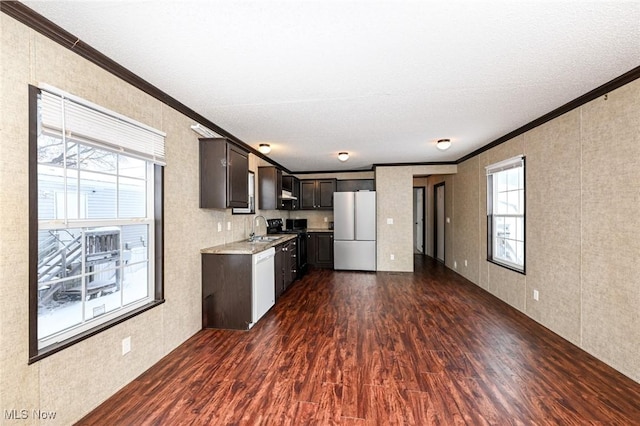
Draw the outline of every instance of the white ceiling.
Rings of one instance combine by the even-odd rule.
[[[380,163],[453,161],[640,65],[640,1],[333,1],[329,0],[173,1],[23,1],[31,8],[253,147],[266,142],[274,147],[270,157],[292,171],[354,170]],[[435,140],[449,137],[454,145],[445,153],[435,149]],[[344,164],[336,160],[338,151],[349,151],[352,157]]]

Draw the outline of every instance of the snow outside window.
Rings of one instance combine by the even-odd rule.
[[[120,116],[68,95],[43,90],[38,99],[37,171],[37,208],[38,216],[37,249],[37,345],[39,350],[65,341],[153,302],[155,296],[154,265],[155,254],[154,203],[154,172],[156,164],[163,164],[164,135]],[[129,137],[136,142],[135,149],[119,147],[113,142],[119,138],[125,142]],[[147,134],[152,141],[148,150],[143,143]],[[162,146],[158,147],[158,138],[162,138]]]

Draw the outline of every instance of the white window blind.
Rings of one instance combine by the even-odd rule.
[[[485,167],[487,176],[499,172],[519,167],[523,167],[524,163],[524,156],[517,156]]]
[[[156,164],[165,165],[165,133],[109,110],[49,86],[41,87],[41,95],[42,107],[40,112],[42,126],[49,131],[58,132],[68,138],[79,139],[109,150],[124,153],[154,162]]]

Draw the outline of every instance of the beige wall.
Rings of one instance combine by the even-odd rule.
[[[635,380],[640,382],[640,328],[639,323],[640,289],[638,285],[640,244],[635,232],[640,225],[640,169],[640,80],[629,84],[551,121],[459,165],[454,181],[453,232],[453,260],[457,261],[459,273],[555,332]],[[520,154],[526,154],[526,276],[486,262],[486,185],[485,166]],[[533,289],[539,290],[539,301],[533,300]],[[468,267],[460,267],[465,258],[469,260]]]
[[[193,121],[64,48],[33,31],[4,14],[0,14],[2,77],[1,81],[0,204],[2,211],[0,226],[0,332],[0,416],[4,417],[4,409],[52,410],[57,412],[56,420],[46,424],[71,424],[139,375],[201,328],[201,286],[200,249],[248,237],[252,216],[232,215],[230,210],[199,210],[198,136],[189,127]],[[28,84],[37,85],[41,83],[49,84],[166,132],[165,202],[165,293],[166,303],[38,362],[28,366],[28,173]],[[125,356],[121,356],[121,341],[131,335],[132,351]],[[256,172],[259,161],[267,163],[250,155],[250,168]],[[280,217],[282,212],[260,212],[268,217]],[[222,223],[222,232],[217,231],[217,223]]]
[[[412,192],[414,176],[426,176],[436,174],[447,174],[456,173],[457,165],[435,165],[433,166],[420,166],[376,167],[375,173],[377,197],[377,271],[390,271],[409,272],[413,271],[413,196]],[[393,219],[393,224],[388,224],[386,219]],[[452,196],[447,196],[447,200],[451,200]],[[394,261],[389,258],[394,255]],[[452,208],[448,206],[448,211]]]

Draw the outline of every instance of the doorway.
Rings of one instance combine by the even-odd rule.
[[[424,254],[425,250],[424,241],[425,243],[425,228],[424,224],[425,212],[425,187],[413,187],[413,217],[414,221],[413,230],[413,238],[414,254]]]
[[[434,256],[438,261],[445,262],[445,182],[434,185]]]

